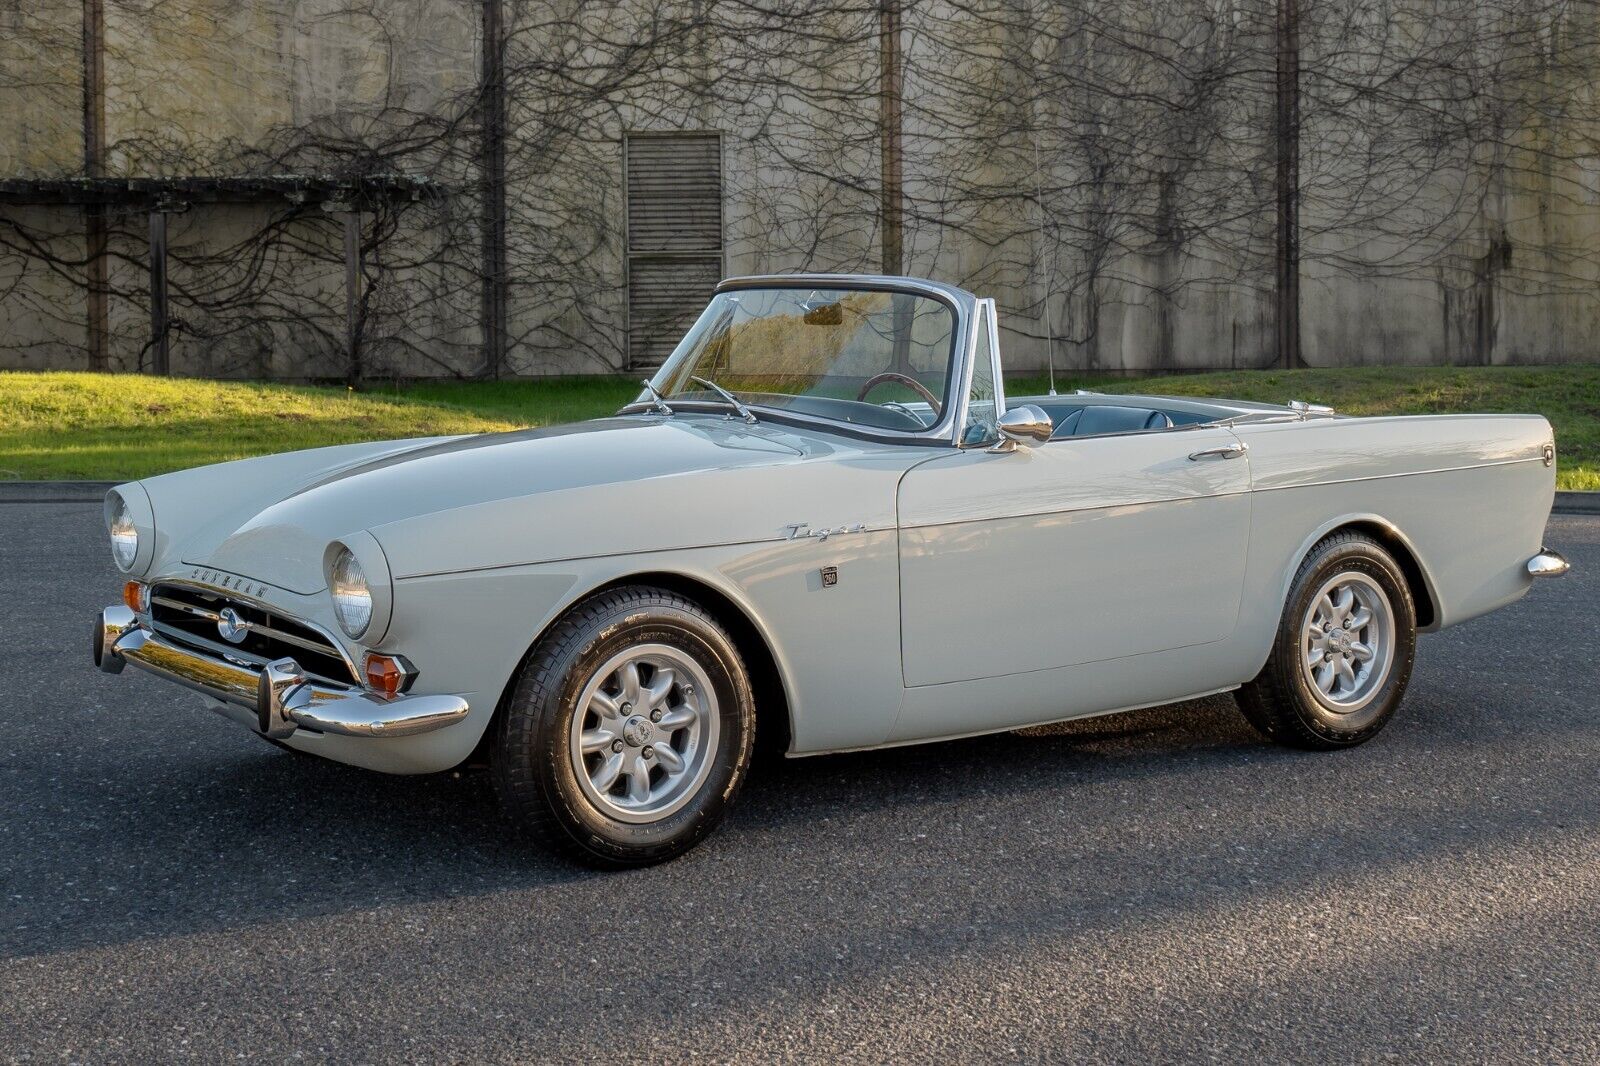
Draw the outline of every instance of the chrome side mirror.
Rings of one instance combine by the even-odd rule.
[[[1050,440],[1054,431],[1054,426],[1048,414],[1036,405],[1026,404],[1007,411],[999,418],[997,427],[1001,440],[990,450],[1000,452],[1015,451],[1019,445],[1034,447]]]

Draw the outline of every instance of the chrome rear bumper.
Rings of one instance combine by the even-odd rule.
[[[106,608],[97,620],[94,638],[94,661],[103,672],[119,673],[129,662],[141,669],[223,701],[254,709],[260,733],[280,740],[303,728],[318,732],[363,737],[409,736],[441,729],[465,718],[470,707],[464,698],[452,695],[402,695],[387,700],[361,690],[308,678],[293,659],[279,659],[258,670],[201,653],[170,640],[139,623],[133,612],[123,605]]]
[[[1555,577],[1564,575],[1569,571],[1570,565],[1566,559],[1557,552],[1547,548],[1542,548],[1540,553],[1528,560],[1526,567],[1530,577]]]

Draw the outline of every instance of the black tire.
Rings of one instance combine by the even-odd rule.
[[[1292,583],[1269,658],[1259,675],[1236,691],[1236,701],[1247,720],[1267,738],[1286,745],[1312,750],[1334,750],[1364,743],[1383,729],[1404,697],[1414,663],[1416,640],[1416,608],[1405,577],[1392,556],[1377,542],[1356,532],[1335,533],[1317,544],[1301,564]],[[1332,697],[1319,694],[1303,657],[1309,619],[1321,592],[1331,580],[1344,579],[1368,593],[1374,586],[1381,591],[1392,614],[1392,653],[1388,657],[1387,673],[1369,681],[1361,703],[1354,710],[1335,710]],[[1338,640],[1347,639],[1341,628]]]
[[[600,593],[574,607],[550,629],[526,659],[501,715],[490,754],[492,778],[504,808],[542,844],[587,865],[609,870],[668,861],[691,848],[719,823],[745,778],[755,738],[754,701],[746,669],[729,634],[707,610],[684,596],[657,587],[627,586]],[[688,658],[710,683],[716,705],[701,716],[708,736],[712,717],[716,722],[715,743],[706,743],[704,779],[677,800],[682,805],[651,821],[625,820],[606,807],[589,773],[575,765],[573,723],[580,697],[605,665],[634,647],[659,646]],[[642,745],[628,757],[650,751]],[[602,761],[605,753],[582,757]]]

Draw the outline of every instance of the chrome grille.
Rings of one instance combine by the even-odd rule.
[[[257,666],[286,657],[293,658],[309,675],[344,685],[360,684],[351,666],[334,642],[318,629],[258,605],[229,597],[223,592],[161,582],[151,589],[151,617],[154,628],[165,636],[212,655],[223,656]],[[237,642],[224,639],[218,626],[224,610],[230,607],[247,626],[243,639]]]

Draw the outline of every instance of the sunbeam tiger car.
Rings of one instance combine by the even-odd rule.
[[[904,278],[813,275],[741,278],[725,282],[663,367],[615,417],[543,430],[333,447],[221,464],[118,486],[105,503],[114,561],[130,580],[95,625],[94,659],[111,674],[127,664],[201,691],[217,709],[284,747],[390,773],[431,773],[485,757],[502,801],[541,839],[588,863],[615,867],[660,861],[689,849],[719,821],[744,779],[758,729],[792,756],[964,737],[1234,690],[1245,717],[1269,739],[1326,750],[1369,740],[1393,715],[1411,676],[1416,637],[1506,605],[1567,563],[1540,543],[1555,488],[1552,428],[1541,416],[1340,417],[1324,408],[1128,395],[1006,396],[994,303],[948,285]]]

